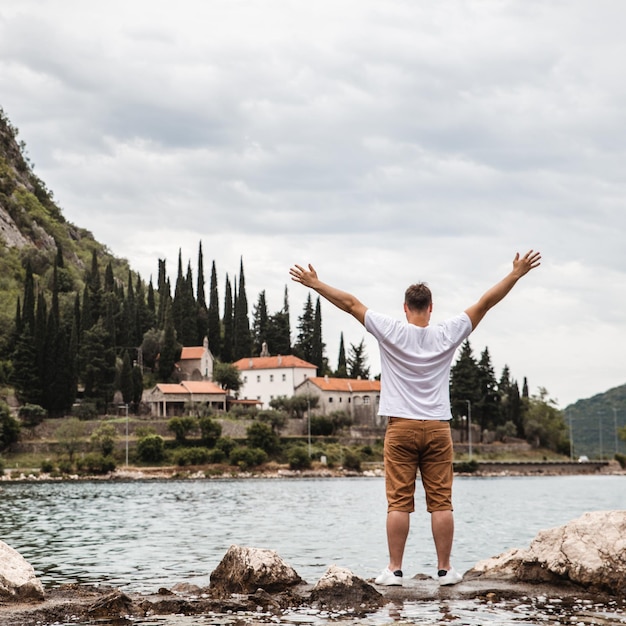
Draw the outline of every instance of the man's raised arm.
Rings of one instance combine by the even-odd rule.
[[[465,310],[471,321],[474,330],[478,324],[489,310],[503,299],[511,290],[520,278],[526,274],[531,270],[539,266],[541,258],[540,253],[530,250],[522,258],[518,252],[513,261],[513,270],[499,282],[482,295],[479,301]]]
[[[292,280],[312,289],[327,300],[339,308],[355,317],[364,326],[367,307],[360,302],[355,296],[326,284],[320,281],[315,270],[310,263],[306,269],[296,264],[290,269],[290,273]]]

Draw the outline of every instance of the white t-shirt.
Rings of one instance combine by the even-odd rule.
[[[451,364],[456,349],[472,331],[471,320],[465,312],[440,324],[422,328],[367,309],[365,317],[365,328],[378,340],[381,362],[381,391],[379,415],[415,419],[451,420],[449,392],[449,380]]]

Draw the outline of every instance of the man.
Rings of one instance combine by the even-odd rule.
[[[453,474],[453,449],[449,424],[450,419],[449,380],[450,368],[456,349],[478,325],[488,311],[505,297],[521,277],[540,265],[541,253],[531,250],[522,257],[516,253],[510,273],[492,287],[474,304],[458,315],[435,326],[429,326],[432,309],[431,290],[423,283],[412,285],[406,290],[404,306],[406,323],[370,310],[354,296],[322,282],[311,264],[307,269],[297,265],[290,269],[291,279],[312,289],[340,309],[354,316],[378,341],[381,360],[381,391],[379,414],[388,418],[384,447],[385,482],[388,507],[386,528],[390,563],[375,580],[378,585],[403,585],[402,561],[410,524],[410,515],[414,510],[414,496],[416,476],[419,469],[425,494],[438,561],[438,580],[441,585],[452,585],[462,581],[462,576],[450,563],[454,526],[451,497]]]

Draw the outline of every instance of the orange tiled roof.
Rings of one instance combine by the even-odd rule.
[[[218,394],[222,395],[226,392],[215,383],[211,381],[185,381],[179,384],[165,383],[157,383],[157,388],[164,394]]]
[[[316,369],[315,365],[305,361],[293,355],[279,356],[242,358],[233,364],[240,370],[245,370],[258,369],[299,368]]]
[[[381,388],[380,380],[351,379],[326,377],[313,377],[306,380],[325,391],[363,392],[369,391],[372,392],[379,392]]]
[[[200,360],[203,355],[205,350],[203,346],[192,346],[188,347],[183,347],[181,353],[180,360]]]

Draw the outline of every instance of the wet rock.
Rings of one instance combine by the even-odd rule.
[[[37,578],[33,567],[14,549],[4,542],[0,541],[0,597],[4,600],[41,600],[45,597],[42,583]]]
[[[290,566],[273,550],[245,547],[233,545],[229,549],[218,566],[210,575],[210,590],[212,594],[221,597],[237,593],[242,594],[254,593],[259,588],[271,593],[281,592],[303,582],[295,570]]]
[[[571,582],[586,588],[595,589],[626,597],[626,511],[601,511],[587,513],[564,525],[539,532],[527,550],[515,549],[488,560],[479,562],[465,577],[476,577],[505,579],[526,582]]]
[[[331,610],[351,610],[357,613],[372,611],[382,606],[384,602],[383,596],[372,586],[362,579],[356,576],[349,570],[332,564],[311,591],[310,600],[313,604]]]
[[[130,597],[120,591],[116,590],[97,600],[88,608],[87,612],[90,617],[97,618],[122,618],[128,615],[132,615],[136,610]]]

